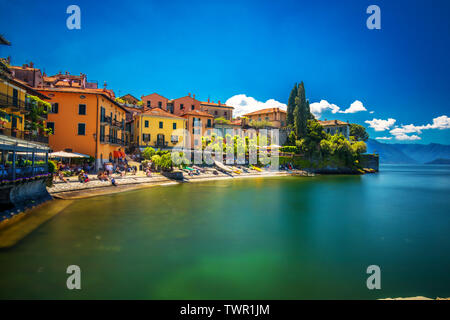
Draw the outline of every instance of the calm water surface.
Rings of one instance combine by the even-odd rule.
[[[291,177],[218,181],[152,188],[76,201],[61,213],[35,231],[12,249],[0,251],[0,298],[113,299],[257,299],[373,298],[422,295],[433,297],[450,295],[450,166],[391,166],[382,166],[380,174],[360,176],[323,176],[311,178]],[[69,291],[66,287],[66,267],[73,264],[81,266],[82,290]],[[381,290],[370,291],[366,287],[366,267],[373,264],[380,265],[382,274]]]

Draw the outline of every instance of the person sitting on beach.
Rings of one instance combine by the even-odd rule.
[[[66,183],[70,182],[64,177],[62,170],[61,172],[60,170],[57,174],[57,175],[61,181],[65,182]]]
[[[114,176],[113,178],[112,175],[110,180],[113,186],[117,186],[117,184],[114,178]]]
[[[79,182],[84,183],[90,182],[89,181],[89,179],[87,174],[82,170],[81,170],[78,176],[78,178]]]
[[[78,175],[78,179],[80,183],[83,183],[84,181],[84,177],[82,173],[80,172]]]

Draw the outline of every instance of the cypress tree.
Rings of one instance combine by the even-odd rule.
[[[297,112],[295,114],[295,130],[296,128],[297,137],[300,138],[304,137],[306,133],[306,127],[308,116],[306,99],[304,85],[303,80],[299,85],[297,91],[297,98],[295,99]]]
[[[294,125],[294,117],[295,103],[295,99],[297,96],[297,83],[295,83],[294,87],[291,91],[288,101],[287,110],[287,117],[286,119],[287,125]]]

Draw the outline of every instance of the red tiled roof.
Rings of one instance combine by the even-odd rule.
[[[278,112],[285,113],[287,112],[279,108],[266,108],[264,109],[259,110],[249,113],[242,115],[245,116],[254,115],[265,114]]]
[[[319,120],[319,123],[323,126],[329,126],[344,125],[348,125],[348,123],[338,120],[327,120],[323,121]]]
[[[221,103],[221,104],[210,102],[201,102],[201,105],[204,106],[218,107],[229,108],[234,109],[234,107],[226,105]]]
[[[85,89],[79,88],[70,87],[66,88],[51,88],[45,87],[43,88],[37,88],[38,91],[55,92],[79,93],[84,94],[99,94],[106,98],[111,102],[115,104],[122,109],[122,110],[127,111],[127,110],[113,99],[114,94],[112,90],[107,89],[103,89],[83,88]]]
[[[143,115],[147,115],[159,117],[167,117],[179,119],[183,119],[184,121],[184,118],[180,117],[163,110],[159,108],[155,107],[150,109],[146,108],[144,110],[142,113]]]
[[[180,115],[183,116],[188,115],[197,116],[201,116],[215,118],[212,115],[206,112],[198,110],[188,110],[190,111],[186,111]]]
[[[155,92],[144,96],[141,96],[141,99],[154,95],[156,95],[163,98],[167,100],[170,100],[165,97]]]

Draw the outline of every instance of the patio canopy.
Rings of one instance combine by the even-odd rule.
[[[89,158],[89,156],[87,155],[82,154],[78,153],[72,153],[64,151],[57,151],[59,152],[54,152],[49,154],[49,157],[52,158]]]

